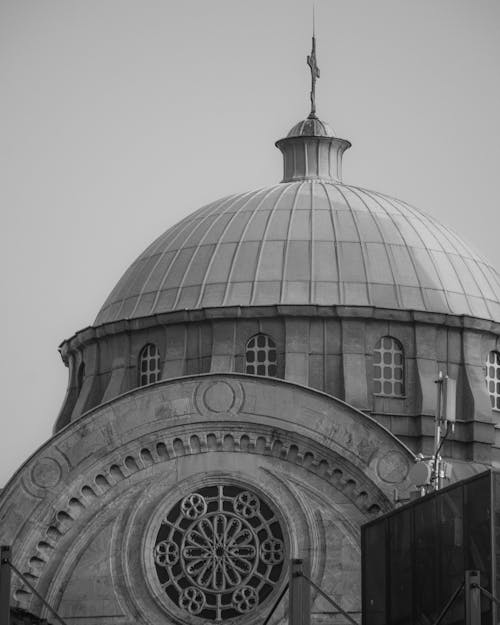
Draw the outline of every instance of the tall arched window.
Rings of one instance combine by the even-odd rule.
[[[277,358],[276,345],[270,336],[263,334],[257,334],[248,341],[246,347],[246,373],[249,374],[274,377],[277,375]]]
[[[139,357],[139,385],[142,386],[158,381],[160,377],[160,356],[159,351],[155,345],[150,343],[145,346],[142,350]]]
[[[404,353],[403,348],[400,342],[392,337],[388,336],[384,336],[378,342],[374,350],[373,367],[374,394],[392,397],[404,397]]]
[[[486,374],[485,379],[492,407],[495,410],[500,410],[500,353],[496,351],[490,351],[486,365]]]

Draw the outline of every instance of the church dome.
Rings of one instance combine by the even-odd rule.
[[[434,448],[433,429],[426,425],[435,408],[437,377],[449,388],[455,388],[457,430],[452,445],[443,447],[456,460],[500,463],[500,447],[494,429],[500,407],[500,275],[453,232],[431,216],[396,198],[342,182],[342,157],[350,142],[337,136],[315,113],[315,80],[318,76],[314,36],[308,63],[311,69],[310,115],[275,144],[284,157],[282,182],[257,190],[231,195],[207,204],[163,233],[130,266],[105,302],[92,327],[83,329],[60,345],[61,355],[69,370],[68,390],[54,430],[58,431],[100,405],[105,405],[129,392],[147,387],[163,396],[163,382],[223,374],[211,391],[204,378],[188,403],[207,409],[210,415],[236,416],[242,382],[230,382],[230,375],[257,382],[248,399],[253,403],[264,377],[277,383],[268,400],[289,415],[289,407],[282,402],[284,383],[318,391],[388,428],[416,453],[428,454]],[[190,438],[187,446],[209,450],[209,445]],[[176,413],[166,403],[155,419]],[[186,403],[175,400],[182,412]],[[302,416],[307,421],[315,409]],[[272,449],[262,440],[262,449]],[[394,472],[392,459],[386,465]]]
[[[182,310],[229,307],[274,306],[278,305],[368,307],[471,316],[500,322],[500,275],[453,232],[425,213],[400,200],[372,191],[342,183],[342,156],[352,143],[335,135],[331,128],[316,115],[315,84],[319,75],[313,34],[311,55],[306,58],[311,71],[311,109],[308,117],[295,125],[276,145],[283,155],[283,179],[278,185],[223,198],[203,207],[165,232],[138,257],[112,291],[95,320],[95,325]]]
[[[95,324],[180,310],[213,307],[279,305],[365,306],[464,315],[500,321],[500,278],[496,270],[483,260],[456,234],[425,213],[400,200],[372,191],[339,183],[334,177],[290,176],[289,181],[256,191],[229,196],[203,207],[165,232],[138,257],[115,287],[97,316]],[[285,138],[278,144],[296,139]]]

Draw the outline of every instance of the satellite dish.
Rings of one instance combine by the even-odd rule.
[[[430,463],[422,461],[416,462],[410,470],[408,476],[409,481],[413,484],[418,487],[426,485],[430,483],[431,477],[431,468]]]

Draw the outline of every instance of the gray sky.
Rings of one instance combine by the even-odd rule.
[[[4,0],[0,4],[0,168],[2,325],[5,345],[0,374],[2,389],[0,487],[49,436],[65,392],[67,373],[57,352],[58,343],[91,323],[112,287],[135,257],[161,232],[200,206],[222,196],[275,183],[281,176],[281,157],[273,143],[308,113],[309,72],[304,60],[310,48],[311,3],[306,0]],[[500,154],[500,1],[490,0],[317,0],[318,60],[321,72],[317,93],[319,115],[354,146],[344,157],[344,181],[397,196],[428,212],[457,231],[499,270],[500,265],[498,189]]]

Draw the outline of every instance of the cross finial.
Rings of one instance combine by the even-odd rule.
[[[311,110],[308,118],[316,118],[316,104],[315,97],[316,79],[320,77],[320,72],[319,68],[317,64],[316,55],[315,21],[314,10],[314,4],[313,6],[313,26],[312,47],[311,54],[307,56],[307,64],[309,65],[311,73],[311,90],[310,94],[311,106]]]

